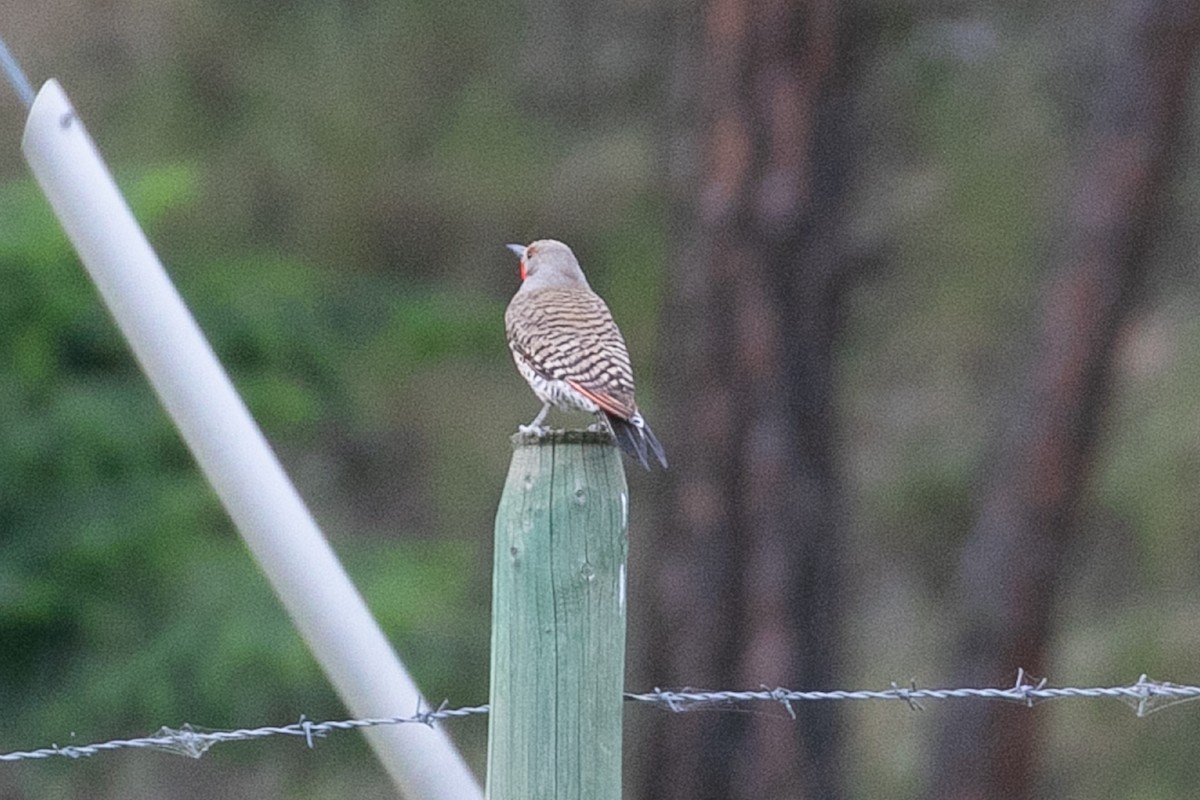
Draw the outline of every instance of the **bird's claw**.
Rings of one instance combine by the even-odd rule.
[[[548,427],[541,425],[530,424],[528,425],[518,425],[518,432],[524,435],[532,435],[538,438],[544,437],[549,431]]]

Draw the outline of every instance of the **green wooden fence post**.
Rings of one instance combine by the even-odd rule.
[[[580,431],[555,431],[541,438],[520,434],[513,436],[514,453],[498,510],[495,529],[489,729],[486,795],[491,800],[620,800],[622,715],[626,614],[625,605],[628,493],[620,453],[606,434]]]

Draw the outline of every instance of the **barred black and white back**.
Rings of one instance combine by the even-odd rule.
[[[522,256],[522,284],[506,311],[506,333],[515,363],[535,394],[543,401],[543,409],[527,429],[538,429],[551,406],[566,410],[578,410],[599,414],[621,448],[649,470],[651,454],[666,468],[667,462],[661,444],[641,415],[635,403],[633,373],[626,344],[604,301],[590,289],[570,249],[558,241],[542,240],[525,247],[509,245]]]

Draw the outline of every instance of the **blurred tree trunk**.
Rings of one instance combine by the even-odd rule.
[[[1043,674],[1057,583],[1080,495],[1090,476],[1102,412],[1108,398],[1114,343],[1142,285],[1143,255],[1154,228],[1187,109],[1187,91],[1200,33],[1200,5],[1192,0],[1117,2],[1119,13],[1106,15],[1106,25],[1116,21],[1114,41],[1074,179],[1074,185],[1043,299],[1038,347],[1016,416],[1008,420],[961,561],[955,587],[964,622],[957,644],[955,686],[1012,684],[1018,666],[1037,676]],[[929,797],[1026,799],[1035,795],[1034,769],[1039,742],[1037,716],[1020,706],[991,703],[956,706],[941,732]]]
[[[855,141],[851,90],[865,38],[850,3],[711,0],[698,18],[683,21],[676,45],[677,90],[697,93],[675,99],[668,128],[674,208],[680,209],[665,329],[667,389],[675,423],[668,440],[672,497],[647,561],[658,628],[640,670],[659,686],[756,689],[764,685],[833,689],[842,659],[841,489],[835,459],[833,348],[849,272],[845,218]],[[804,705],[793,722],[785,712],[661,714],[637,754],[641,796],[658,800],[836,798],[842,794],[838,710],[831,705]]]

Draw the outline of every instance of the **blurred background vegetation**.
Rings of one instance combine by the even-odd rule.
[[[0,30],[35,82],[56,76],[74,101],[183,294],[370,605],[428,696],[463,706],[486,701],[491,523],[509,457],[508,435],[538,409],[504,347],[502,313],[518,277],[503,243],[552,236],[571,243],[631,342],[643,408],[669,449],[693,422],[667,412],[670,274],[686,229],[671,203],[675,141],[664,109],[676,84],[694,78],[672,58],[678,39],[699,35],[700,15],[671,3],[621,2],[584,12],[551,3],[307,2],[13,0]],[[866,688],[949,680],[957,611],[949,590],[988,464],[1037,339],[1037,309],[1112,20],[1091,4],[1065,1],[988,7],[875,0],[859,3],[865,48],[856,96],[863,131],[849,214],[854,237],[886,244],[887,257],[849,296],[836,349],[837,470],[844,483],[847,611],[837,685],[796,688]],[[164,725],[253,726],[344,714],[157,403],[19,159],[23,111],[10,92],[0,91],[0,706],[0,751],[140,735]],[[1200,289],[1195,268],[1196,139],[1178,147],[1144,266],[1143,299],[1118,336],[1109,402],[1054,613],[1048,675],[1056,685],[1124,684],[1141,675],[1195,684],[1200,624],[1200,431],[1194,399],[1200,384]],[[311,752],[291,740],[220,746],[195,763],[151,752],[0,767],[0,797],[392,796],[390,784],[355,734],[325,739]],[[1197,784],[1200,718],[1189,705],[1141,721],[1116,702],[1037,707],[1045,797],[1179,797]],[[959,707],[937,706],[920,715],[878,704],[837,710],[846,727],[839,781],[847,797],[921,797],[939,724]],[[634,573],[653,570],[645,531],[667,513],[661,476],[632,472]],[[654,604],[636,578],[630,605],[632,654],[653,650]],[[449,723],[474,768],[483,770],[484,721]],[[631,742],[654,711],[630,709]],[[628,753],[630,773],[655,769]],[[1188,94],[1188,131],[1200,104]]]

